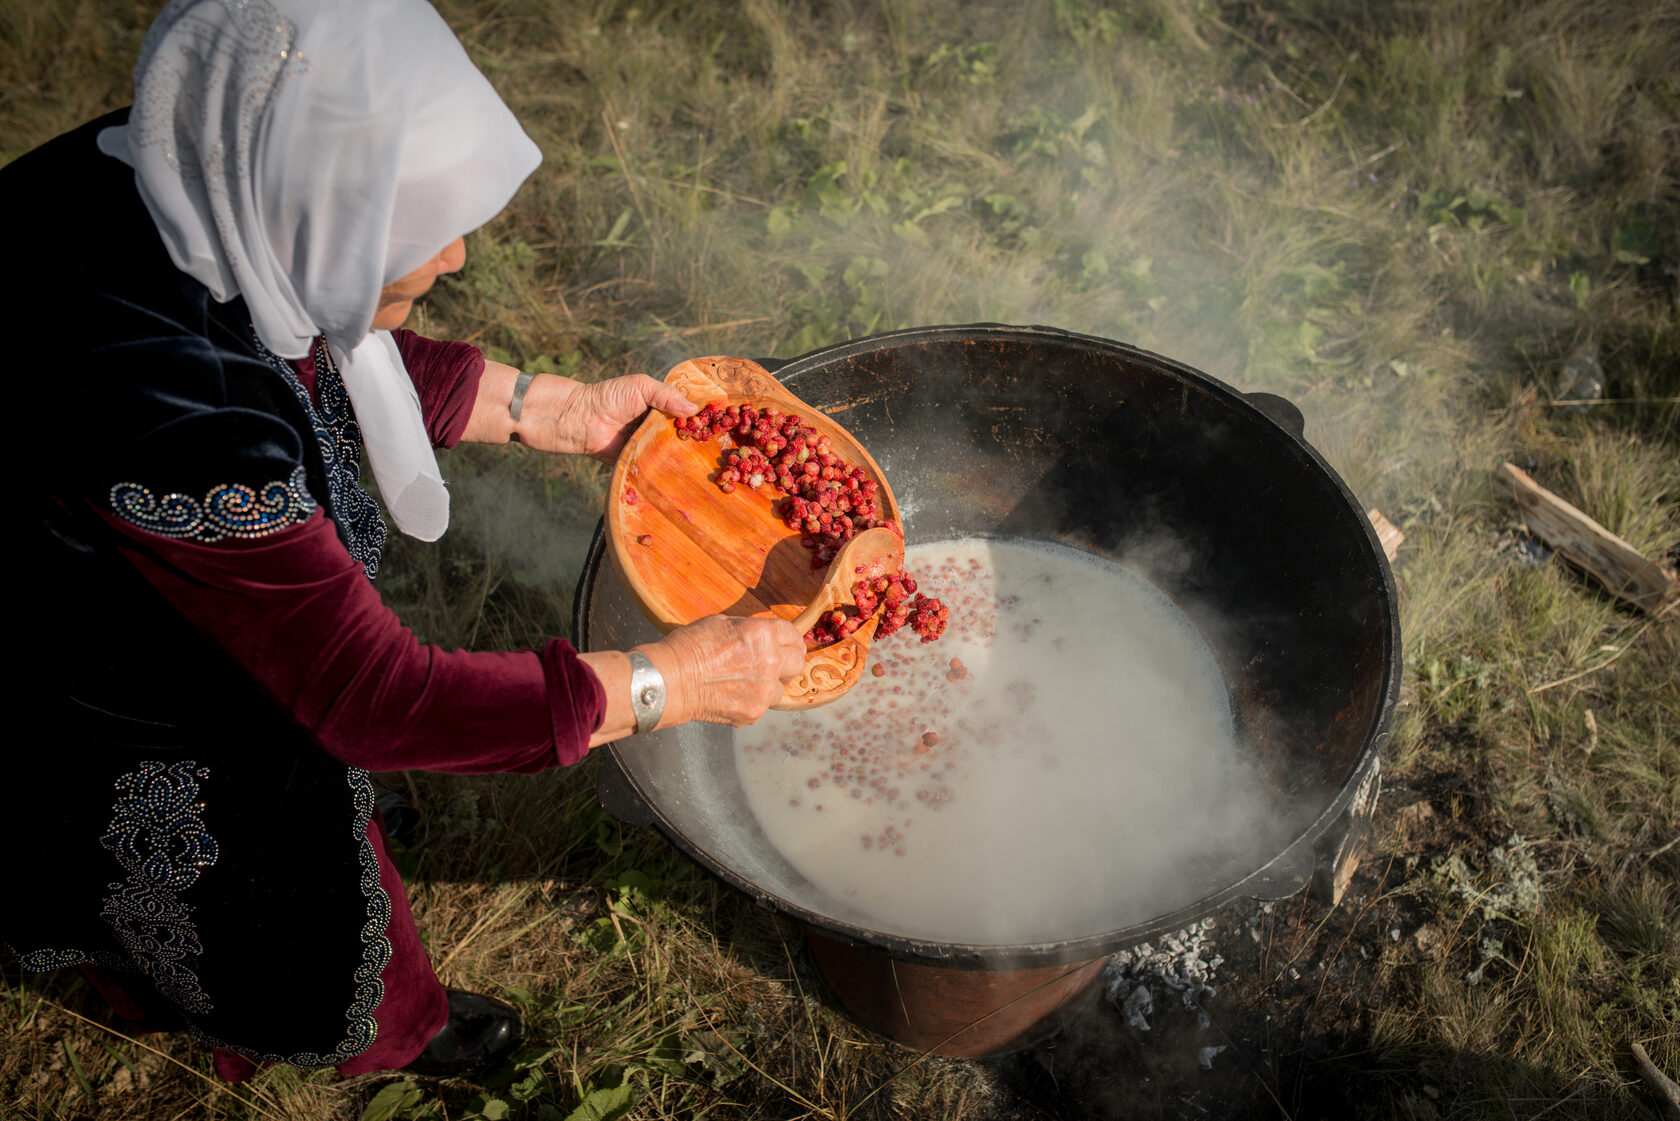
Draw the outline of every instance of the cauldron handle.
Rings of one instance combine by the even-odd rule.
[[[1278,900],[1291,897],[1308,885],[1314,874],[1316,858],[1312,841],[1297,843],[1272,860],[1244,885],[1244,893],[1252,898],[1264,901]]]
[[[1247,886],[1247,894],[1256,899],[1273,900],[1290,897],[1308,886],[1314,899],[1330,907],[1338,906],[1363,858],[1371,835],[1376,803],[1381,788],[1380,763],[1375,753],[1387,739],[1386,731],[1378,736],[1369,764],[1348,805],[1328,827],[1311,840],[1299,840],[1259,871]]]
[[[1244,395],[1245,399],[1258,408],[1276,423],[1299,438],[1304,439],[1304,414],[1294,403],[1279,395],[1263,392],[1252,392]]]
[[[615,752],[610,749],[605,753],[597,778],[597,795],[599,803],[612,817],[626,825],[641,826],[652,824],[655,820],[655,815],[638,793],[619,761]]]

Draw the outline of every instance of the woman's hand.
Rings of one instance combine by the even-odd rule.
[[[539,451],[588,455],[610,464],[651,407],[676,417],[690,416],[699,408],[676,390],[646,375],[630,375],[587,384],[555,375],[536,375],[526,391],[520,418],[514,421],[508,408],[519,371],[505,364],[487,361],[472,415],[462,438],[473,442],[499,443],[514,437]]]
[[[643,650],[665,678],[667,690],[667,716],[671,724],[696,721],[737,726],[753,723],[783,695],[783,683],[802,672],[805,654],[804,640],[792,624],[784,620],[712,615],[676,629]]]
[[[803,639],[790,622],[778,619],[758,619],[713,615],[675,629],[660,640],[635,648],[648,657],[665,681],[666,701],[659,729],[693,721],[739,726],[754,722],[783,695],[783,683],[802,672],[805,652]],[[590,742],[592,747],[633,735],[636,725],[630,702],[630,669],[627,655],[614,651],[579,655],[600,679],[606,692],[607,709]]]
[[[613,463],[629,438],[651,407],[680,418],[695,414],[700,408],[678,391],[646,375],[635,374],[587,384],[556,377],[539,389],[542,377],[535,379],[527,392],[525,409],[515,429],[521,441],[545,451],[579,451],[608,464]],[[550,406],[550,394],[557,400]]]

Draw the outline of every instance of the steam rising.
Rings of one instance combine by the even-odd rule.
[[[1235,880],[1274,853],[1277,821],[1270,784],[1234,737],[1230,699],[1211,648],[1163,594],[1131,571],[1069,549],[974,541],[913,548],[910,563],[954,610],[951,631],[934,647],[892,640],[877,649],[888,675],[867,677],[841,702],[810,713],[776,714],[737,735],[738,762],[749,803],[772,844],[823,894],[820,908],[895,935],[983,945],[1012,945],[1096,935],[1165,913]]]
[[[871,49],[776,57],[764,69],[774,79],[744,95],[706,71],[684,75],[682,117],[704,120],[715,151],[775,150],[775,175],[751,161],[722,161],[694,175],[712,185],[701,207],[688,187],[642,174],[668,156],[658,105],[620,97],[612,147],[636,196],[629,231],[652,247],[648,267],[662,319],[696,326],[638,338],[638,365],[656,374],[679,359],[709,352],[791,357],[828,343],[898,327],[957,322],[1042,323],[1137,343],[1249,388],[1270,388],[1298,398],[1321,355],[1357,353],[1349,371],[1368,374],[1402,351],[1380,335],[1312,341],[1308,314],[1358,288],[1343,265],[1349,234],[1332,232],[1304,199],[1349,209],[1390,205],[1372,186],[1350,186],[1342,170],[1277,148],[1297,135],[1270,127],[1281,92],[1275,85],[1193,90],[1180,63],[1139,37],[1108,38],[1058,26],[1049,7],[997,8],[992,19],[952,21],[940,41],[965,24],[996,40],[995,81],[965,83],[962,61],[928,59],[911,78],[919,88],[915,113],[886,113],[871,86]],[[1018,464],[1007,477],[1013,492],[954,487],[934,449],[945,437],[972,438],[953,407],[949,422],[894,441],[881,461],[899,494],[912,542],[981,525],[1024,536],[1073,538],[1049,526],[1003,524],[1038,499]],[[1417,455],[1417,412],[1394,400],[1390,426],[1341,419],[1340,430],[1325,429],[1332,407],[1322,392],[1305,401],[1312,435],[1356,486],[1386,477],[1395,446]],[[663,752],[684,770],[669,795],[682,814],[732,816],[729,782],[708,788],[685,780],[714,766],[718,731],[693,727],[675,744],[631,741],[629,756]],[[669,69],[650,27],[579,43],[582,70],[610,90],[627,58]],[[780,70],[792,66],[837,66],[821,106],[789,105]],[[726,819],[712,834],[747,877],[783,890],[783,870],[759,866],[751,837],[736,838]],[[565,241],[584,245],[607,233],[631,198],[606,198],[593,182],[579,196],[603,209]],[[801,42],[797,10],[750,4],[749,15],[771,45]],[[1036,877],[1109,865],[1083,841],[1033,872]],[[1189,563],[1169,542],[1124,558],[1153,577]],[[1414,365],[1446,363],[1457,343],[1429,342],[1432,352],[1404,351]],[[1148,781],[1134,774],[1101,802],[1111,807]],[[1173,865],[1163,873],[1168,883],[1190,883],[1195,870]],[[1215,622],[1187,604],[1203,631],[1220,646]],[[745,329],[696,334],[705,323],[745,323]],[[837,23],[823,39],[842,45],[855,35]],[[1146,900],[1151,889],[1121,885],[1113,895]],[[536,120],[560,120],[545,106],[526,115]],[[1244,159],[1248,133],[1264,158]],[[1257,864],[1277,851],[1256,842]],[[736,203],[727,190],[769,201]]]

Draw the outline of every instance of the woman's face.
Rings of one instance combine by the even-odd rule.
[[[464,239],[457,238],[431,259],[415,270],[381,289],[378,306],[371,325],[373,330],[390,330],[401,326],[412,309],[413,302],[429,290],[439,275],[456,271],[463,266],[465,258]]]

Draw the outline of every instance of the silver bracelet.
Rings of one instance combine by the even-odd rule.
[[[509,410],[513,420],[518,421],[521,417],[526,391],[534,379],[535,375],[530,373],[520,372],[516,378],[515,387],[509,405]]]
[[[631,706],[636,719],[636,733],[648,732],[656,728],[662,716],[666,700],[666,688],[662,675],[649,659],[641,651],[627,651],[631,666]]]

